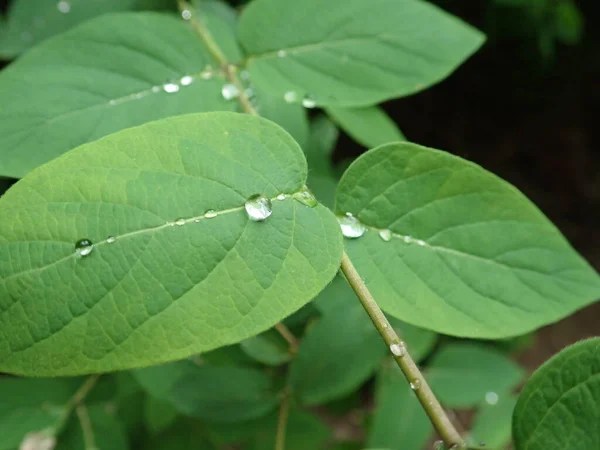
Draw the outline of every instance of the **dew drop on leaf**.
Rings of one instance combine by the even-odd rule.
[[[388,229],[383,229],[385,230],[381,230],[379,233],[380,238],[385,241],[388,242],[392,239],[392,232]]]
[[[178,84],[174,83],[167,83],[163,85],[163,90],[168,93],[174,93],[178,92],[180,88]]]
[[[262,221],[268,218],[272,213],[272,205],[271,200],[263,195],[258,194],[250,197],[246,200],[245,205],[245,209],[249,218],[254,221]]]
[[[188,75],[185,76],[184,76],[180,79],[180,83],[182,86],[186,86],[190,85],[193,81],[193,77]]]
[[[177,219],[176,219],[174,223],[179,226],[185,225],[186,222],[184,218],[179,218]]]
[[[224,85],[223,86],[221,92],[224,99],[227,100],[231,100],[237,98],[240,94],[238,87],[233,84],[229,83]]]
[[[217,217],[217,213],[216,211],[212,209],[208,209],[204,214],[205,218],[209,219]]]
[[[182,18],[185,20],[189,20],[191,18],[192,14],[190,10],[184,9],[181,13]]]
[[[408,244],[413,243],[414,241],[414,240],[411,235],[407,235],[403,237],[404,242]]]
[[[88,239],[82,239],[78,241],[77,241],[75,245],[75,250],[78,255],[83,257],[89,255],[93,250],[93,243]]]
[[[284,200],[286,199],[286,195],[284,194],[280,194],[276,196],[277,200]]]
[[[313,95],[311,94],[307,94],[303,97],[302,101],[302,105],[306,108],[313,108],[317,105]]]
[[[66,14],[70,12],[71,8],[71,4],[67,1],[61,0],[63,1],[59,1],[57,5],[57,8],[61,13]]]
[[[391,351],[393,355],[403,357],[406,353],[406,348],[404,342],[399,342],[401,343],[395,343],[390,345],[390,351]]]
[[[309,189],[305,185],[303,190],[293,194],[292,197],[297,200],[303,204],[312,208],[316,207],[318,205],[318,201]]]
[[[107,241],[107,243],[111,244],[115,242],[116,242],[116,237],[112,236],[109,236],[106,241]]]
[[[495,405],[498,403],[499,397],[497,393],[495,392],[487,392],[485,396],[485,398],[486,402],[490,405]]]
[[[287,52],[284,50],[280,50],[277,52],[277,56],[281,58],[285,57],[286,55],[287,57]]]
[[[340,225],[343,235],[348,238],[358,238],[364,235],[367,230],[364,224],[363,224],[349,212],[344,216],[338,216],[338,221]]]
[[[298,96],[296,92],[292,91],[289,91],[284,93],[284,101],[291,104],[297,102],[298,98]]]
[[[414,379],[410,384],[411,389],[415,391],[421,388],[421,383],[420,379]]]

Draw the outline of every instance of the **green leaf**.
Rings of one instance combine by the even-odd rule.
[[[206,437],[203,429],[197,421],[193,421],[189,419],[183,418],[176,422],[173,426],[158,436],[153,436],[145,443],[144,450],[217,450],[217,448],[210,443]]]
[[[517,400],[517,396],[504,396],[499,399],[498,404],[492,405],[486,404],[479,408],[475,417],[469,433],[469,445],[476,446],[480,444],[485,444],[484,448],[495,449],[505,449],[511,440],[511,421],[514,408]]]
[[[329,208],[333,208],[335,194],[338,178],[334,175],[332,159],[332,154],[339,136],[339,131],[336,125],[325,115],[319,115],[313,119],[310,125],[310,132],[308,142],[305,148],[305,153],[308,161],[309,173],[308,184],[318,200]]]
[[[313,415],[309,413],[297,410],[291,410],[286,428],[285,450],[299,450],[318,449],[323,448],[323,444],[329,439],[331,434],[328,428],[323,422]],[[271,450],[275,448],[275,440],[277,432],[278,422],[278,415],[272,415],[261,423],[256,425],[256,436],[249,446],[244,448],[248,450]]]
[[[356,389],[372,375],[383,359],[387,350],[375,328],[362,308],[358,305],[341,309],[335,314],[326,314],[312,327],[301,341],[297,354],[290,366],[290,383],[294,392],[302,403],[308,405],[317,405],[340,397]]]
[[[435,353],[426,371],[426,378],[431,388],[444,406],[451,408],[468,408],[485,402],[496,404],[499,399],[516,387],[523,380],[525,373],[523,369],[499,352],[491,348],[473,343],[464,342],[448,344]]]
[[[151,433],[159,433],[170,427],[174,423],[177,418],[177,411],[171,403],[150,396],[146,400],[144,407],[144,412],[145,424]]]
[[[72,27],[83,22],[106,13],[124,11],[157,10],[172,8],[173,4],[172,0],[104,0],[100,1],[78,0],[51,1],[41,0],[12,0],[5,29],[6,36],[0,41],[0,58],[11,59],[46,39],[63,32]]]
[[[241,342],[241,348],[246,354],[257,361],[267,365],[278,366],[287,362],[291,359],[291,355],[289,351],[289,346],[283,338],[274,330],[269,331],[248,339]]]
[[[179,359],[238,342],[265,331],[315,297],[337,272],[342,250],[339,226],[330,211],[319,205],[311,209],[290,196],[302,190],[306,180],[306,163],[299,147],[286,132],[265,119],[234,113],[209,113],[172,118],[123,131],[77,149],[40,168],[11,188],[0,200],[0,212],[11,219],[0,223],[0,371],[39,376],[87,373],[139,367]],[[251,221],[244,210],[245,200],[258,192],[273,200],[272,215],[262,222]],[[91,240],[95,247],[88,256],[79,256],[74,243],[83,238]],[[214,210],[217,217],[205,216],[206,210]]]
[[[86,408],[77,415],[73,415],[65,431],[59,436],[56,450],[72,450],[91,449],[86,443],[84,435],[83,427],[87,425],[85,415],[83,420],[81,414],[87,415],[87,419],[97,449],[126,450],[130,448],[122,425],[117,418],[106,412],[104,406],[93,406]]]
[[[378,376],[375,400],[376,407],[369,433],[367,445],[371,447],[388,448],[392,450],[418,450],[422,449],[432,433],[433,428],[427,416],[395,362],[390,361],[390,364],[385,365]]]
[[[169,15],[154,13],[121,13],[102,16],[45,42],[28,53],[0,73],[0,104],[5,105],[0,112],[0,175],[21,177],[34,168],[81,144],[94,140],[119,130],[174,115],[205,111],[234,110],[238,102],[225,100],[220,93],[224,82],[223,74],[208,65],[213,62],[193,29],[182,21]]]
[[[65,405],[76,390],[78,386],[68,379],[30,379],[0,378],[0,450],[15,450],[27,434],[57,427],[65,410]]]
[[[600,402],[600,337],[579,342],[565,349],[541,366],[528,381],[518,399],[513,418],[513,434],[517,450],[556,450],[560,449],[585,450],[600,448]]]
[[[476,165],[447,153],[408,143],[398,143],[379,147],[364,154],[349,167],[338,186],[335,209],[338,214],[351,213],[368,229],[359,239],[345,239],[346,250],[377,301],[386,312],[411,324],[451,335],[484,338],[498,338],[520,335],[562,318],[598,299],[600,295],[600,277],[572,248],[562,235],[526,197],[511,185]],[[378,233],[389,229],[392,235],[383,234],[387,241]]]
[[[574,1],[566,0],[556,4],[555,20],[556,36],[562,43],[570,45],[576,45],[580,43],[582,39],[584,31],[584,18],[582,13]]]
[[[473,28],[427,2],[416,0],[330,0],[325,6],[321,0],[304,0],[291,2],[286,0],[255,0],[245,7],[240,19],[239,38],[248,55],[247,66],[255,83],[269,90],[275,95],[309,99],[318,105],[365,106],[376,104],[387,99],[408,95],[422,90],[446,77],[482,44],[483,36]]]
[[[234,422],[252,419],[266,415],[278,405],[277,393],[271,380],[261,371],[254,369],[230,366],[216,367],[205,365],[200,366],[190,361],[181,361],[165,365],[135,370],[134,375],[147,392],[158,399],[169,402],[181,413],[210,422]]]
[[[406,139],[395,123],[386,113],[382,108],[375,106],[369,106],[370,107],[352,108],[332,107],[326,109],[329,115],[343,130],[357,142],[368,148],[376,147],[386,143],[398,141],[405,141]]]

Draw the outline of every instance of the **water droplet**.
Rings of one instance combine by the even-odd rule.
[[[316,207],[319,203],[318,201],[309,189],[305,185],[303,190],[293,194],[292,197],[297,200],[303,204],[312,208]]]
[[[45,430],[43,431],[30,433],[26,434],[19,446],[19,450],[53,450],[56,446],[56,441],[55,437],[51,434],[51,430]]]
[[[59,1],[57,5],[57,8],[61,13],[66,14],[70,12],[71,8],[71,4],[67,1],[62,0],[64,1]]]
[[[287,54],[288,53],[284,50],[280,50],[277,52],[277,56],[281,58],[285,57]]]
[[[116,242],[116,237],[112,236],[109,236],[106,241],[107,241],[107,243],[111,244],[115,242]]]
[[[312,94],[307,94],[303,97],[302,101],[302,105],[306,108],[312,108],[316,107],[317,103]]]
[[[224,99],[227,100],[231,100],[238,97],[240,94],[240,92],[237,86],[233,84],[229,83],[224,85],[221,92]]]
[[[416,241],[415,239],[415,243],[420,246],[425,246],[427,245],[425,241],[417,239]]]
[[[367,230],[364,224],[363,224],[348,212],[345,216],[338,216],[338,221],[340,225],[343,235],[348,238],[358,238],[364,235]]]
[[[174,93],[178,92],[180,88],[178,84],[174,83],[167,83],[163,85],[163,90],[168,93]]]
[[[114,99],[112,99],[109,101],[109,105],[113,106],[117,104],[117,101]]]
[[[485,396],[485,398],[486,402],[490,405],[495,405],[498,403],[499,399],[499,397],[497,393],[495,392],[487,392]]]
[[[240,73],[240,77],[241,79],[246,81],[250,79],[250,75],[249,71],[245,70],[242,70]]]
[[[380,238],[385,241],[388,242],[392,239],[392,232],[388,229],[383,229],[385,230],[381,230],[379,233]]]
[[[175,226],[175,222],[171,221],[169,221],[165,224],[168,226]]]
[[[459,445],[458,444],[454,444],[448,449],[451,450],[457,450],[459,449]]]
[[[190,10],[184,9],[181,13],[182,18],[185,20],[189,20],[191,18],[192,14]]]
[[[260,221],[264,220],[270,216],[272,212],[272,205],[271,200],[263,195],[257,195],[250,196],[245,203],[245,209],[247,213],[249,218],[254,221]]]
[[[296,103],[298,100],[298,95],[296,92],[292,91],[289,91],[284,93],[284,101],[288,103]]]
[[[413,242],[414,240],[411,235],[407,235],[403,237],[404,242],[408,244]]]
[[[159,92],[161,89],[161,87],[159,86],[153,86],[151,89],[152,92],[155,93]]]
[[[216,211],[212,209],[208,209],[205,213],[204,216],[208,219],[214,218],[217,217],[217,213]]]
[[[201,73],[200,72],[200,77],[205,80],[208,80],[212,78],[213,74],[212,70],[207,70],[209,71],[205,71]]]
[[[414,379],[410,384],[410,388],[415,391],[419,389],[420,389],[421,385],[421,380],[419,379]]]
[[[184,76],[180,79],[180,83],[182,86],[186,86],[190,85],[193,81],[193,77],[188,75],[185,76]]]
[[[406,348],[404,342],[399,342],[401,343],[395,343],[390,345],[390,351],[391,351],[393,355],[403,357],[406,353]]]
[[[438,440],[434,442],[433,446],[433,450],[445,450],[445,445],[443,441],[442,440]]]
[[[280,194],[276,196],[277,200],[284,200],[286,199],[286,195],[284,194]]]
[[[77,241],[75,245],[75,249],[77,254],[80,256],[86,256],[90,254],[93,250],[93,243],[88,239],[82,239],[78,241]]]
[[[179,218],[177,219],[176,219],[174,223],[179,226],[185,225],[186,221],[184,218]]]

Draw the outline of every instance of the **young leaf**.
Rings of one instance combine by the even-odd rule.
[[[375,412],[370,429],[367,443],[369,447],[374,447],[388,448],[392,450],[421,450],[432,432],[433,428],[426,414],[396,364],[392,363],[383,367],[377,379],[377,387],[375,400],[376,404]]]
[[[482,44],[483,36],[471,27],[427,2],[416,0],[329,0],[325,8],[322,0],[255,0],[245,8],[240,18],[239,37],[248,54],[247,65],[255,83],[269,90],[275,95],[305,101],[305,105],[369,106],[391,98],[408,95],[419,91],[447,76]]]
[[[358,108],[351,108],[333,107],[327,108],[327,112],[332,119],[350,136],[356,141],[367,148],[372,148],[386,143],[398,141],[405,141],[406,139],[395,123],[385,112],[382,108],[375,106]]]
[[[0,198],[1,215],[12,218],[0,223],[0,371],[31,375],[65,375],[124,369],[175,360],[240,341],[264,331],[314,298],[337,272],[343,250],[339,226],[330,211],[319,205],[311,208],[291,196],[304,190],[307,168],[302,151],[289,135],[268,120],[237,113],[207,113],[167,119],[117,133],[79,148],[34,171]],[[245,202],[257,193],[265,196],[247,204],[251,217],[245,210]]]
[[[285,340],[274,330],[270,330],[266,332],[248,339],[241,342],[240,346],[245,353],[252,358],[266,365],[279,366],[289,361],[292,356],[289,351],[289,346]]]
[[[68,424],[64,432],[59,436],[56,450],[68,450],[95,449],[126,450],[130,449],[123,426],[116,417],[106,412],[104,406],[99,406],[86,407],[78,414],[74,414]],[[90,447],[88,443],[91,434],[96,447]]]
[[[278,405],[277,393],[270,380],[263,372],[254,369],[230,366],[224,367],[199,366],[190,361],[181,361],[175,363],[136,370],[134,374],[139,382],[152,396],[170,403],[181,413],[210,422],[234,422],[252,419],[266,415]]]
[[[311,328],[300,344],[297,354],[290,367],[290,382],[294,392],[303,404],[310,405],[322,404],[346,394],[357,388],[371,376],[382,361],[387,350],[375,328],[362,308],[357,304],[338,311],[334,314],[326,314]]]
[[[340,214],[351,213],[360,223],[350,223],[346,234],[361,234],[367,228],[361,238],[345,240],[346,250],[377,301],[386,312],[409,323],[450,335],[485,338],[497,338],[519,335],[562,318],[600,297],[600,277],[571,247],[561,234],[527,198],[511,185],[476,165],[447,153],[408,143],[396,143],[375,148],[358,158],[345,173],[337,189],[335,210]]]
[[[495,449],[505,449],[511,440],[511,421],[514,408],[517,400],[516,396],[502,396],[495,405],[486,404],[480,407],[477,412],[470,430],[468,442],[473,446],[477,446],[480,444],[485,444],[484,448]]]
[[[513,434],[517,450],[556,450],[560,449],[585,450],[600,448],[600,380],[600,337],[579,342],[565,349],[541,366],[526,384],[518,400],[513,417]]]
[[[192,28],[178,18],[156,13],[121,13],[102,16],[45,42],[28,53],[0,73],[0,104],[4,105],[0,112],[0,175],[21,177],[34,168],[77,146],[122,129],[142,124],[149,121],[185,113],[236,109],[237,102],[224,100],[221,90],[225,82],[222,74],[210,66],[212,60]]]
[[[482,403],[495,404],[519,384],[523,379],[525,374],[523,369],[507,358],[501,353],[481,345],[466,342],[448,344],[435,353],[426,371],[426,378],[432,389],[442,404],[450,408],[468,408]]]
[[[42,41],[87,20],[106,13],[123,11],[158,10],[172,8],[173,4],[172,0],[104,0],[100,1],[80,0],[64,0],[60,1],[36,0],[13,0],[10,5],[4,38],[0,40],[0,58],[9,59],[13,58]]]
[[[146,400],[144,407],[144,412],[145,424],[151,433],[159,433],[170,427],[174,423],[177,418],[177,410],[169,402],[155,398],[156,397],[149,396]]]

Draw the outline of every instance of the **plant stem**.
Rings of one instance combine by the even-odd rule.
[[[76,412],[79,419],[83,434],[84,440],[85,450],[96,450],[95,439],[91,422],[88,415],[87,408],[81,404],[76,407]]]
[[[284,392],[282,402],[280,406],[277,429],[276,436],[275,446],[275,450],[285,450],[286,428],[289,415],[290,401],[290,393],[287,388]]]
[[[393,355],[396,361],[411,386],[419,386],[414,391],[423,408],[429,417],[432,423],[448,447],[457,446],[462,449],[466,446],[464,441],[446,414],[440,403],[434,395],[422,374],[402,342],[390,324],[370,292],[346,253],[344,252],[342,257],[341,268],[349,284],[355,292],[361,303],[388,347],[397,346],[403,350],[403,355]]]
[[[276,324],[274,328],[278,331],[281,336],[288,342],[289,346],[289,350],[292,355],[296,354],[299,344],[297,339],[285,325],[281,322]]]
[[[57,433],[58,433],[63,429],[72,413],[74,409],[78,407],[82,403],[89,393],[95,386],[100,376],[101,375],[93,375],[88,377],[85,381],[72,396],[65,406],[65,407],[56,427]]]

